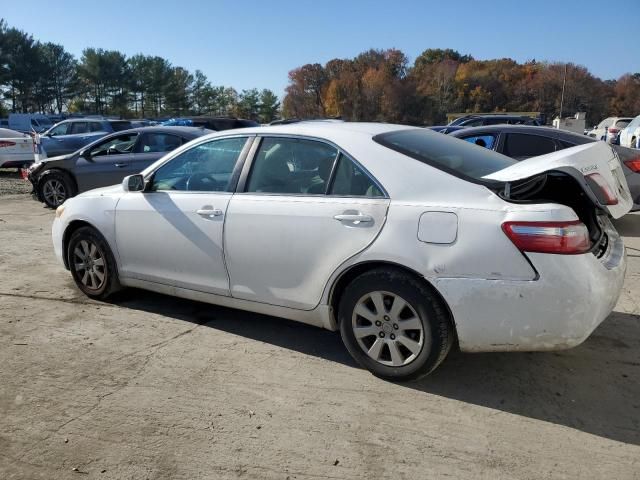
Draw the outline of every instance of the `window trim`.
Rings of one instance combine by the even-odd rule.
[[[256,140],[252,146],[251,151],[245,161],[235,193],[242,195],[252,195],[286,197],[298,197],[315,198],[319,197],[330,198],[378,199],[390,199],[387,191],[375,177],[359,162],[351,155],[342,148],[329,140],[322,138],[306,135],[302,135],[281,133],[267,133],[263,134],[256,134]],[[297,140],[304,140],[320,142],[330,146],[337,150],[336,156],[329,179],[328,186],[324,193],[315,194],[303,193],[250,192],[246,191],[249,175],[256,160],[259,147],[265,138],[285,138]],[[338,159],[341,154],[358,166],[364,173],[376,186],[383,195],[375,197],[363,195],[340,195],[328,194],[337,170]]]

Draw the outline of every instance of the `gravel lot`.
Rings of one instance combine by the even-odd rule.
[[[278,319],[132,290],[124,292],[108,304],[90,301],[76,290],[69,274],[54,260],[49,233],[53,212],[30,199],[21,181],[0,172],[0,192],[24,192],[0,198],[0,479],[102,478],[116,479],[237,478],[278,479],[414,479],[447,477],[477,479],[603,478],[640,479],[640,215],[628,215],[618,225],[628,244],[629,268],[624,293],[614,312],[583,345],[565,352],[526,354],[454,354],[431,376],[416,383],[396,384],[378,380],[352,363],[336,334]]]
[[[30,193],[32,188],[31,184],[28,180],[24,180],[20,177],[20,173],[15,169],[0,169],[0,197],[2,196],[20,194],[26,194]]]

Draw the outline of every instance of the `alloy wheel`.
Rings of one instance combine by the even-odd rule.
[[[92,290],[98,290],[103,286],[106,279],[105,260],[104,256],[100,250],[95,244],[88,240],[83,239],[78,243],[73,252],[72,263],[79,279],[85,288]]]
[[[398,367],[404,366],[412,362],[419,355],[423,348],[430,346],[431,339],[415,309],[403,298],[393,293],[384,291],[373,291],[362,296],[357,302],[352,315],[352,324],[353,332],[358,344],[367,355],[374,360],[384,365]]]
[[[47,203],[51,205],[58,206],[62,204],[66,200],[67,194],[66,189],[64,185],[60,180],[54,179],[49,179],[44,183],[43,188],[43,195]]]

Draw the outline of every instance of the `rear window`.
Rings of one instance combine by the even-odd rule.
[[[391,132],[377,135],[372,140],[388,148],[452,174],[456,176],[479,181],[483,176],[489,175],[517,163],[515,160],[482,147],[471,144],[463,140],[443,135],[424,129],[411,129]]]
[[[131,122],[129,121],[112,121],[110,123],[114,131],[115,132],[125,130],[132,128]]]
[[[629,119],[625,119],[627,120],[619,120],[616,122],[616,126],[619,128],[624,128],[632,121]]]

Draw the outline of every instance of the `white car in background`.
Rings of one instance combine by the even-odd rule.
[[[581,344],[611,312],[622,289],[626,265],[623,241],[609,220],[626,214],[632,206],[629,191],[614,149],[600,141],[517,162],[490,150],[430,130],[389,124],[304,122],[296,124],[226,131],[204,136],[173,151],[139,174],[126,177],[121,185],[92,190],[70,199],[57,209],[52,231],[55,254],[70,272],[79,289],[91,298],[103,299],[121,287],[137,287],[180,297],[282,317],[341,332],[344,344],[356,361],[380,377],[403,380],[429,373],[444,359],[454,342],[466,352],[555,350]]]
[[[640,148],[640,115],[638,115],[620,132],[619,141],[620,145],[625,147],[632,148]]]
[[[598,140],[602,140],[612,144],[618,144],[618,136],[621,130],[625,128],[632,120],[632,118],[626,117],[608,117],[602,121],[595,127],[591,131],[587,132],[587,135]]]
[[[4,128],[0,128],[0,168],[20,168],[33,162],[34,160],[34,151],[33,138],[27,134]]]

